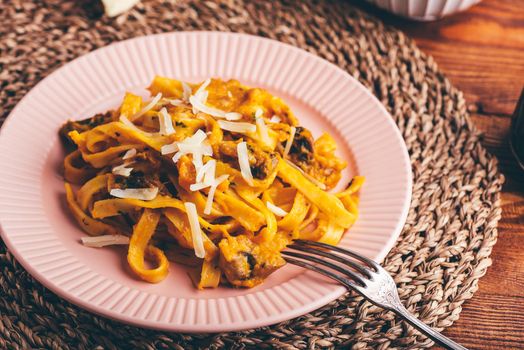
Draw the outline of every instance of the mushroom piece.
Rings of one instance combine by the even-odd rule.
[[[230,236],[221,240],[219,244],[220,253],[219,264],[227,279],[233,285],[239,287],[253,287],[263,282],[263,280],[273,272],[285,264],[284,260],[281,256],[280,252],[285,246],[286,242],[282,240],[278,246],[274,243],[266,244],[260,244],[254,243],[251,239],[244,235]],[[274,241],[279,244],[278,240]]]

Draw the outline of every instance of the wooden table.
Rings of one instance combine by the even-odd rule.
[[[511,117],[521,90],[524,86],[524,0],[485,0],[479,4],[462,13],[435,22],[419,23],[400,18],[363,3],[358,4],[367,11],[372,11],[388,23],[402,30],[415,41],[423,51],[433,56],[441,69],[456,87],[463,91],[473,120],[478,128],[484,133],[484,146],[499,159],[500,169],[507,178],[502,195],[502,218],[499,224],[499,237],[492,254],[493,264],[479,283],[479,289],[471,300],[465,302],[458,321],[445,331],[446,335],[472,349],[524,349],[524,172],[519,169],[509,150],[508,139]]]

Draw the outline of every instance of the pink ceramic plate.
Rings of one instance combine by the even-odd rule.
[[[248,35],[207,32],[165,34],[138,38],[111,45],[79,58],[59,69],[41,82],[18,104],[2,128],[0,140],[0,218],[3,239],[16,258],[37,280],[62,297],[86,309],[107,317],[145,327],[182,332],[218,332],[239,330],[269,325],[301,315],[320,307],[342,295],[344,288],[314,273],[288,265],[275,273],[262,285],[248,290],[222,287],[214,290],[199,291],[194,288],[183,267],[172,264],[169,276],[160,284],[150,284],[136,279],[128,270],[124,248],[93,249],[82,246],[79,241],[84,234],[72,220],[64,204],[64,187],[59,172],[63,156],[57,132],[61,124],[69,118],[84,118],[117,106],[126,89],[146,95],[144,88],[156,74],[196,82],[208,77],[235,78],[249,85],[266,88],[287,101],[301,122],[318,136],[324,130],[334,135],[339,146],[339,154],[349,161],[349,166],[340,184],[342,188],[353,174],[363,174],[367,180],[361,192],[360,218],[340,244],[381,262],[395,242],[406,218],[411,196],[411,174],[409,158],[402,138],[391,117],[377,99],[352,77],[332,64],[302,50],[274,41]]]

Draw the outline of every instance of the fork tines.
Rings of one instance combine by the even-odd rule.
[[[394,312],[440,345],[448,349],[459,350],[468,350],[439,333],[409,313],[400,300],[395,282],[389,273],[377,263],[350,250],[322,243],[311,241],[297,240],[282,252],[288,262],[317,272],[336,280],[348,288],[356,291],[373,304]]]
[[[352,251],[342,248],[318,242],[301,240],[296,240],[293,244],[289,245],[290,250],[285,250],[281,253],[285,256],[286,261],[292,264],[313,270],[334,279],[346,285],[350,284],[350,287],[355,288],[356,286],[353,282],[363,287],[366,285],[365,281],[373,278],[373,272],[377,272],[379,267],[377,263]],[[343,274],[343,277],[333,272],[336,271]]]

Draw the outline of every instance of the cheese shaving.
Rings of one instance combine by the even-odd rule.
[[[177,144],[175,141],[175,143],[164,145],[161,148],[161,154],[164,155],[165,155],[177,152],[179,149]]]
[[[182,141],[182,143],[187,144],[192,144],[197,145],[201,143],[206,139],[207,135],[203,130],[199,129],[192,135],[193,136],[187,138]]]
[[[326,190],[326,188],[325,184],[319,181],[310,175],[305,172],[299,167],[293,163],[286,159],[285,161],[292,167],[301,172],[304,177],[317,186],[321,189],[324,190]]]
[[[202,92],[197,95],[196,95],[199,100],[203,103],[205,104],[207,101],[207,100],[209,93],[208,91],[204,91]]]
[[[227,112],[229,113],[225,113],[225,119],[231,121],[238,120],[242,119],[243,115],[241,113],[235,112]]]
[[[178,152],[174,155],[172,159],[175,163],[184,155],[189,154],[193,154],[193,162],[197,170],[197,172],[202,165],[202,156],[206,155],[208,156],[212,156],[212,148],[209,144],[203,143],[207,136],[205,132],[200,129],[192,136],[187,138],[180,142],[175,142],[178,148]]]
[[[233,122],[221,120],[217,121],[221,129],[233,132],[240,133],[256,132],[257,128],[256,125],[250,123],[242,122]]]
[[[274,214],[281,217],[288,215],[288,212],[279,207],[268,201],[266,201],[266,205],[269,210]]]
[[[112,173],[116,175],[125,176],[123,177],[128,177],[130,176],[133,169],[134,168],[128,168],[126,167],[132,163],[124,163],[124,164],[117,166],[112,169]]]
[[[269,121],[272,123],[279,123],[281,122],[281,118],[276,115],[273,115],[270,119]]]
[[[195,254],[198,258],[204,258],[206,253],[204,247],[202,234],[200,226],[198,219],[198,215],[195,204],[191,202],[186,202],[184,203],[187,214],[190,226],[192,236],[192,240]]]
[[[191,97],[190,95],[189,101],[193,107],[197,112],[193,114],[195,114],[199,112],[201,112],[212,116],[218,118],[225,118],[226,112],[223,111],[219,109],[206,105],[205,102],[200,99],[196,95],[192,95]]]
[[[158,93],[149,103],[138,112],[129,118],[132,121],[137,119],[156,106],[161,99],[162,97],[162,93]]]
[[[212,152],[212,150],[211,146],[207,143],[195,144],[188,144],[181,142],[177,143],[179,151],[187,154],[188,153],[202,152],[205,155],[212,155],[208,153]]]
[[[267,145],[271,145],[272,141],[269,135],[267,126],[266,125],[262,117],[258,116],[257,118],[256,116],[256,125],[258,129],[258,132],[263,143]]]
[[[158,195],[158,190],[157,186],[152,188],[138,188],[116,189],[111,189],[110,195],[119,198],[125,198],[143,200],[153,200]]]
[[[290,133],[287,141],[286,144],[283,155],[283,158],[286,158],[289,153],[290,150],[293,143],[294,137],[296,132],[296,128],[293,126],[291,126],[290,129]]]
[[[208,100],[207,99],[207,91],[205,90],[210,83],[211,81],[210,77],[203,82],[197,90],[194,95],[202,101]]]
[[[162,135],[170,135],[176,132],[173,126],[171,117],[167,111],[165,107],[160,110],[158,117],[159,119],[159,133]]]
[[[192,88],[185,82],[181,82],[183,89],[183,100],[188,101],[190,96],[191,96],[192,92]]]
[[[205,188],[213,186],[212,185],[212,184],[201,182],[199,183],[191,184],[190,186],[190,190],[194,192],[197,191],[201,190]]]
[[[216,165],[216,160],[211,160],[207,163],[212,162],[212,164],[209,169],[205,172],[203,180],[204,183],[212,183],[215,181]]]
[[[125,116],[121,115],[119,119],[123,124],[129,128],[146,136],[150,136],[149,137],[153,136],[153,134],[140,129],[135,125],[128,119]]]
[[[168,101],[171,105],[175,106],[179,106],[184,103],[183,102],[183,101],[179,99],[169,99]]]
[[[196,178],[196,182],[202,182],[203,179],[205,183],[211,183],[213,182],[215,178],[216,160],[212,159],[213,160],[209,160],[206,164],[201,167],[197,173]]]
[[[262,109],[260,108],[258,108],[255,112],[255,118],[259,118],[262,117],[263,113],[264,113]]]
[[[241,170],[241,174],[244,179],[250,186],[254,186],[253,178],[250,167],[248,151],[246,142],[240,142],[237,146],[237,152],[239,164]]]
[[[190,191],[197,191],[202,189],[213,185],[215,181],[216,161],[215,159],[210,160],[204,165],[197,169],[197,174],[195,180],[195,184],[190,184]]]
[[[183,156],[189,154],[193,154],[193,162],[197,168],[203,165],[201,159],[204,155],[208,156],[212,156],[212,150],[211,146],[207,144],[197,145],[190,145],[178,144],[179,150],[173,157],[172,159],[175,163]]]
[[[209,92],[205,90],[212,80],[208,79],[202,83],[196,92],[188,97],[189,102],[192,106],[193,114],[196,114],[200,112],[210,115],[216,118],[224,118],[227,120],[238,120],[242,118],[242,114],[235,112],[226,112],[217,108],[207,105],[206,103]]]
[[[135,156],[136,156],[137,152],[138,151],[134,148],[132,148],[127,151],[122,158],[124,160],[130,159],[131,158]]]
[[[111,245],[129,245],[129,237],[122,235],[103,235],[101,236],[93,236],[81,237],[82,245],[95,248],[99,248]]]
[[[193,157],[198,157],[199,161],[199,165],[197,166],[201,166],[203,165],[202,160],[202,156],[211,156],[213,155],[213,151],[211,146],[206,140],[202,145],[198,152],[193,152]],[[195,159],[193,161],[195,164]]]
[[[216,190],[219,185],[229,177],[229,175],[225,174],[224,174],[215,179],[214,182],[209,191],[204,211],[204,214],[209,215],[211,214],[212,206],[213,201]]]
[[[212,80],[207,79],[198,89],[195,93],[188,98],[192,106],[194,115],[201,112],[212,116],[216,118],[224,118],[227,120],[238,120],[242,118],[242,114],[235,112],[226,112],[217,108],[207,105],[206,103],[209,92],[205,90]]]

